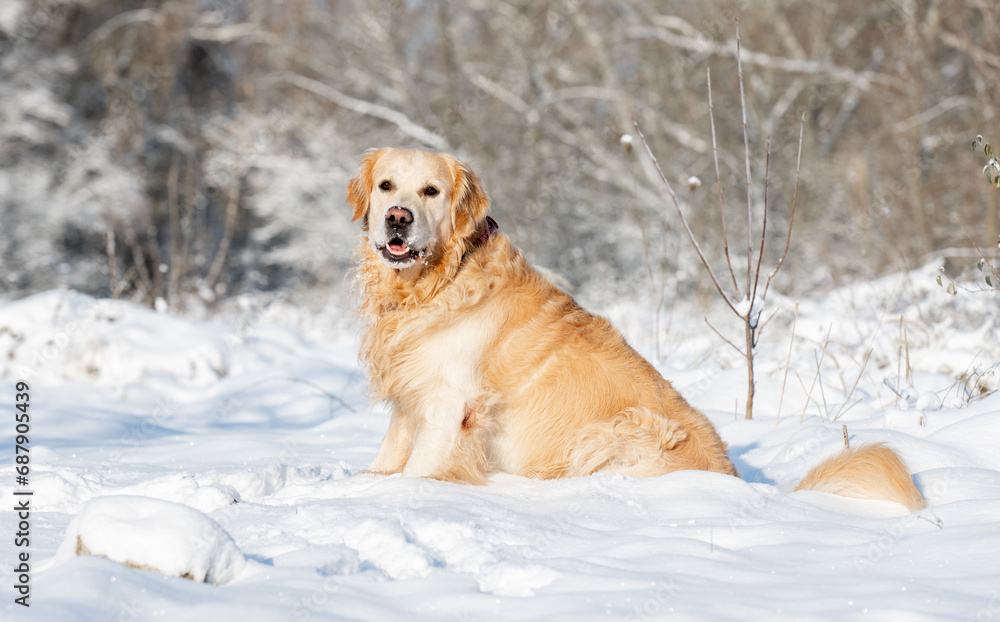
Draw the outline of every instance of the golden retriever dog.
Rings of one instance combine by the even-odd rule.
[[[724,443],[707,417],[691,406],[605,319],[591,314],[531,266],[487,214],[490,202],[476,173],[454,157],[422,148],[396,148],[367,151],[347,189],[347,199],[365,232],[357,256],[356,286],[361,299],[359,313],[368,323],[360,345],[360,357],[368,373],[372,397],[387,403],[392,412],[388,430],[369,471],[483,485],[492,470],[535,478],[579,477],[602,471],[647,477],[691,468],[738,476]],[[924,503],[896,453],[878,444],[843,453],[813,470],[802,486],[848,496],[891,499],[916,509]]]

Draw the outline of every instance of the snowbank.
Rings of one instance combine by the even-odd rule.
[[[238,576],[246,566],[246,559],[227,532],[214,521],[195,509],[181,504],[140,496],[108,496],[91,500],[82,507],[67,529],[64,541],[56,555],[57,561],[65,561],[76,555],[90,555],[105,558],[133,568],[158,572],[167,575],[216,584],[228,583]]]

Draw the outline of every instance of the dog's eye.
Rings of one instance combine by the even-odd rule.
[[[425,189],[425,195],[428,196],[432,197],[438,194],[439,191],[434,187],[430,186]]]
[[[384,181],[379,184],[379,188],[384,191],[387,191],[391,190],[392,186],[391,182],[387,180],[385,181]]]

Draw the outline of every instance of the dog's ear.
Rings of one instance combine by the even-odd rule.
[[[468,237],[475,231],[476,227],[485,217],[489,207],[489,198],[482,185],[480,178],[473,170],[463,163],[457,163],[455,173],[454,207],[452,211],[454,228],[457,234],[462,237]]]
[[[362,226],[366,232],[368,228],[368,220],[367,216],[370,203],[370,195],[374,186],[373,171],[376,162],[382,150],[369,150],[363,155],[357,174],[348,184],[346,192],[347,200],[353,209],[352,222],[364,217]]]

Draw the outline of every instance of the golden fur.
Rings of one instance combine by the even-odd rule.
[[[898,502],[915,511],[925,507],[925,501],[915,487],[907,468],[898,455],[883,443],[875,443],[847,449],[814,467],[799,484],[795,490],[813,490],[842,496],[866,499],[886,499]]]
[[[632,349],[606,319],[590,314],[533,268],[501,232],[484,237],[489,201],[477,175],[454,157],[424,149],[386,149],[367,152],[346,196],[366,234],[357,253],[356,283],[367,328],[360,343],[360,357],[368,373],[373,398],[387,402],[393,412],[389,429],[370,471],[482,484],[491,470],[538,478],[574,477],[607,470],[644,477],[688,468],[738,475],[715,428],[703,414],[689,405],[645,359]],[[406,214],[414,231],[394,227],[393,214]]]

